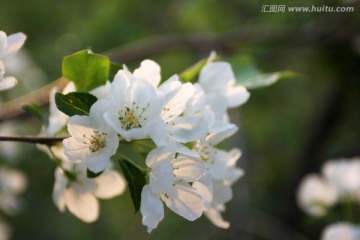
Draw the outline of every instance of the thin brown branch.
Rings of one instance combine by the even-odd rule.
[[[6,141],[19,142],[34,143],[50,145],[53,145],[57,143],[62,142],[63,139],[64,141],[64,138],[54,137],[47,137],[29,136],[0,136],[0,141]]]
[[[64,78],[60,78],[55,81],[41,88],[35,90],[27,94],[13,100],[0,104],[0,121],[1,121],[15,117],[24,113],[22,106],[25,104],[35,104],[42,105],[49,102],[49,91],[54,87],[58,87],[60,91],[64,88],[69,81]]]

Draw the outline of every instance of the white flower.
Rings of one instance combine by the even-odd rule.
[[[105,85],[100,86],[90,91],[90,94],[94,95],[98,99],[102,99],[108,96],[110,92],[111,85],[110,81],[106,81]]]
[[[163,131],[157,132],[151,131],[153,128],[164,125],[163,121],[161,120],[160,115],[162,105],[156,90],[152,84],[142,78],[138,78],[132,74],[125,68],[124,70],[119,70],[111,84],[110,94],[104,99],[98,101],[93,105],[97,108],[104,109],[105,113],[103,115],[106,121],[119,135],[128,141],[135,139],[143,139],[150,135],[156,144],[159,138],[158,134],[163,134]]]
[[[325,214],[328,207],[334,205],[337,201],[339,197],[338,191],[324,179],[319,176],[314,174],[310,174],[303,179],[300,184],[297,194],[297,200],[300,207],[307,213],[313,216],[321,216]]]
[[[84,222],[93,222],[98,218],[99,212],[99,208],[97,198],[106,199],[112,198],[123,193],[125,189],[125,182],[119,173],[113,170],[106,169],[100,176],[91,179],[86,177],[86,168],[82,164],[78,164],[73,167],[73,169],[69,168],[66,173],[61,169],[57,167],[55,174],[55,181],[53,195],[53,199],[55,204],[61,212],[65,212],[65,207],[73,214]]]
[[[200,193],[197,188],[193,187],[190,183],[195,183],[204,174],[204,170],[201,161],[197,158],[197,154],[190,150],[180,144],[173,143],[169,145],[158,148],[150,152],[146,160],[146,165],[152,169],[149,175],[149,184],[143,188],[141,198],[141,205],[140,209],[143,217],[142,222],[148,228],[148,232],[152,231],[164,217],[163,201],[172,211],[188,220],[192,221],[200,217],[204,209],[204,202]]]
[[[227,101],[227,106],[230,108],[237,107],[241,105],[247,101],[250,95],[246,88],[240,85],[236,85],[235,77],[230,64],[226,62],[209,62],[201,69],[199,77],[199,83],[204,90],[208,94],[218,94],[226,97]]]
[[[338,223],[332,224],[326,227],[324,230],[322,234],[321,240],[359,240],[360,238],[360,227],[356,225],[351,224],[351,223],[344,222],[340,222]]]
[[[13,215],[19,210],[20,206],[20,200],[17,196],[24,191],[26,187],[26,180],[25,176],[21,171],[13,169],[4,168],[0,168],[0,209],[8,214]]]
[[[225,211],[225,203],[229,202],[232,199],[233,195],[230,182],[224,180],[224,181],[213,180],[212,185],[213,195],[212,202],[210,206],[205,212],[205,216],[216,226],[224,229],[229,228],[230,224],[228,221],[223,220],[221,213]]]
[[[0,221],[0,240],[9,240],[11,235],[11,229],[9,225],[2,221]]]
[[[63,140],[65,154],[71,161],[78,162],[86,162],[88,169],[95,173],[101,172],[109,166],[111,156],[114,155],[119,145],[119,140],[117,134],[111,128],[102,118],[103,109],[98,109],[99,105],[91,107],[89,116],[80,116],[76,115],[71,117],[68,122],[68,130],[71,136],[71,137]]]
[[[198,141],[195,146],[194,150],[200,154],[201,160],[205,163],[206,169],[214,179],[219,180],[228,179],[234,182],[243,174],[243,170],[236,168],[236,163],[239,158],[241,154],[240,150],[236,148],[228,152],[215,148],[215,146],[221,142],[235,133],[238,129],[237,125],[231,124],[227,124],[221,129],[216,133],[208,134],[204,142]]]
[[[349,159],[345,159],[333,160],[329,161],[324,165],[322,169],[322,173],[328,182],[337,188],[340,193],[344,196],[350,196],[356,194],[356,192],[360,190],[360,158],[355,158],[351,160]]]
[[[9,89],[15,86],[17,82],[17,80],[13,77],[5,77],[4,79],[5,71],[4,65],[2,61],[6,59],[14,54],[21,48],[25,41],[26,37],[23,33],[18,33],[7,36],[5,32],[1,31],[0,32],[0,91]]]
[[[239,149],[235,148],[227,152],[214,147],[216,145],[232,135],[238,130],[237,126],[232,124],[226,124],[219,132],[212,134],[208,134],[204,142],[198,141],[195,146],[194,150],[198,152],[205,165],[207,174],[199,181],[204,185],[202,186],[195,185],[195,187],[199,188],[204,200],[207,199],[211,201],[206,206],[205,214],[213,224],[221,228],[227,228],[231,225],[221,217],[221,212],[225,211],[225,206],[224,204],[232,199],[232,192],[231,185],[239,179],[244,173],[242,169],[236,167],[236,163],[241,156],[241,152]],[[210,190],[211,199],[209,197],[208,190]]]
[[[166,134],[162,145],[171,141],[182,142],[180,143],[192,142],[205,137],[207,130],[206,123],[202,117],[195,114],[191,115],[187,115],[183,114],[186,109],[188,101],[194,96],[194,86],[190,83],[181,83],[178,76],[174,75],[169,79],[159,86],[158,90],[159,94],[163,98],[164,106],[162,109],[161,116],[164,122],[167,133]]]

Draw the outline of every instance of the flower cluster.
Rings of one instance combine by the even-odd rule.
[[[5,73],[5,69],[3,61],[13,55],[21,48],[24,43],[26,39],[26,36],[22,33],[18,33],[7,36],[5,32],[1,31],[0,32],[0,91],[6,90],[12,88],[17,84],[17,80],[13,77],[10,76],[4,77]]]
[[[330,160],[324,164],[321,170],[321,175],[315,174],[310,174],[303,179],[299,187],[297,196],[299,206],[309,215],[317,217],[321,217],[327,214],[328,210],[336,204],[354,205],[360,203],[360,158],[356,157],[351,159],[344,159]],[[342,222],[328,226],[324,231],[322,239],[326,240],[335,239],[339,239],[339,236],[343,237],[347,236],[347,238],[340,238],[343,239],[359,239],[360,227],[344,222]],[[350,214],[354,214],[352,211]]]
[[[54,201],[62,212],[66,206],[74,215],[85,221],[90,222],[96,219],[97,215],[88,208],[95,209],[93,197],[110,197],[120,194],[123,190],[122,178],[115,170],[109,170],[112,166],[111,158],[121,150],[121,146],[126,142],[153,141],[154,147],[145,154],[144,161],[145,183],[141,190],[140,210],[142,215],[142,222],[150,233],[164,217],[164,204],[175,213],[192,222],[204,213],[217,227],[228,228],[230,224],[222,218],[221,214],[225,209],[225,205],[232,197],[231,185],[243,175],[243,171],[235,166],[242,152],[236,148],[229,151],[218,149],[217,145],[234,134],[239,128],[230,122],[227,112],[228,108],[238,107],[248,100],[250,94],[245,87],[236,84],[234,74],[228,62],[215,62],[210,58],[200,71],[197,83],[183,83],[178,75],[174,75],[165,81],[161,82],[161,67],[151,59],[142,61],[140,67],[132,72],[125,66],[116,73],[115,77],[103,85],[89,92],[98,99],[91,105],[88,114],[75,114],[69,117],[60,112],[54,105],[54,90],[50,99],[50,115],[49,126],[43,131],[48,135],[57,135],[65,123],[70,137],[63,140],[63,144],[50,147],[51,157],[62,163],[56,173],[56,181],[54,191]],[[76,87],[70,82],[64,93],[76,91]],[[86,178],[86,171],[99,176],[91,179]],[[107,175],[111,172],[112,176]]]

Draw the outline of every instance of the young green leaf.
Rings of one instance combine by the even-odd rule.
[[[78,115],[89,115],[89,112],[92,105],[97,101],[96,97],[88,93],[77,92],[73,92],[65,95],[60,93],[56,93],[55,96],[55,102],[57,106],[58,109],[69,116]]]
[[[220,59],[220,57],[214,52],[212,52],[208,58],[205,58],[199,61],[183,71],[180,75],[181,80],[184,82],[194,82],[196,77],[198,76],[202,68],[210,61],[215,61]]]
[[[183,82],[191,82],[196,78],[200,71],[205,65],[207,63],[207,59],[203,59],[186,69],[180,74],[180,78],[181,78]]]
[[[278,80],[286,78],[291,78],[297,75],[293,72],[289,71],[280,71],[282,72],[277,72],[264,74],[252,77],[242,81],[239,81],[236,83],[244,86],[249,89],[253,89],[263,87],[269,86],[277,82]]]
[[[113,81],[114,78],[117,73],[121,68],[121,65],[113,63],[111,63],[109,71],[109,74],[108,79],[111,81]]]
[[[130,160],[122,159],[117,153],[114,157],[118,160],[123,173],[128,183],[128,185],[132,201],[136,212],[140,209],[141,199],[141,194],[142,190],[146,183],[146,172],[133,162],[129,161]]]
[[[26,104],[28,105],[23,105],[22,108],[26,111],[32,113],[38,118],[40,119],[43,124],[43,125],[47,126],[48,124],[48,120],[49,116],[47,112],[42,108],[39,105],[35,104]]]
[[[109,76],[110,64],[109,57],[101,55],[92,53],[88,50],[84,50],[75,53],[64,58],[62,64],[62,73],[64,77],[74,82],[76,87],[77,91],[86,92],[105,84]]]

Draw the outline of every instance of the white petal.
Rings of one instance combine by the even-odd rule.
[[[353,194],[360,189],[360,158],[354,158],[354,160],[346,159],[333,160],[329,161],[323,166],[322,171],[323,174],[329,183],[335,186],[343,194]]]
[[[134,77],[145,80],[152,84],[155,88],[156,87],[159,85],[161,77],[160,72],[161,70],[159,65],[155,62],[151,60],[145,59],[147,60],[142,61],[140,67],[135,70],[133,74],[135,76]]]
[[[5,68],[4,64],[0,59],[0,81],[2,79],[5,73]]]
[[[88,155],[89,155],[89,151],[90,151],[88,146],[76,140],[75,138],[71,137],[70,138],[64,139],[63,142],[64,148],[64,152],[68,159],[76,162],[85,161]]]
[[[93,189],[93,194],[98,198],[107,199],[112,198],[123,193],[125,191],[126,185],[124,180],[122,176],[117,172],[113,170],[108,170],[110,171],[106,171],[99,176],[94,179],[96,186],[94,190]]]
[[[339,196],[337,189],[332,186],[324,179],[318,175],[312,174],[308,174],[301,182],[297,194],[297,200],[300,207],[306,212],[311,215],[318,216],[324,215],[326,211],[326,208],[331,206],[335,204],[338,200]]]
[[[214,63],[209,63],[203,67],[201,71],[200,72],[199,78],[199,82],[206,92],[215,92],[226,88],[232,86],[235,82],[235,77],[230,64],[226,62],[212,62]]]
[[[6,48],[7,42],[7,36],[5,32],[1,31],[0,32],[0,53]]]
[[[172,167],[170,161],[170,159],[164,159],[162,160],[157,160],[152,166],[151,171],[149,175],[149,187],[153,193],[161,193],[166,191],[173,184],[174,180],[174,175]]]
[[[202,138],[206,136],[207,130],[207,125],[203,120],[202,118],[195,116],[181,116],[183,117],[178,117],[169,123],[168,124],[168,130],[174,140],[181,143],[192,142]]]
[[[87,135],[85,136],[90,137],[90,135],[92,135],[94,130],[97,130],[98,127],[96,123],[93,118],[88,116],[84,116],[74,115],[68,120],[68,130],[71,136],[78,138],[85,138],[82,136]]]
[[[0,53],[0,59],[3,59],[9,57],[15,53],[21,48],[24,43],[26,39],[26,35],[20,32],[20,33],[13,34],[7,37],[7,44],[6,49],[5,49],[1,52]]]
[[[185,155],[189,157],[196,158],[200,158],[199,154],[191,150],[182,144],[174,142],[173,144],[172,142],[173,149],[175,149],[176,153],[181,153],[179,154]]]
[[[154,117],[156,118],[148,124],[148,133],[150,137],[154,142],[157,146],[162,146],[166,144],[168,144],[167,133],[165,124],[160,117],[159,115],[158,117]]]
[[[202,162],[198,159],[191,158],[187,156],[180,154],[176,158],[171,161],[172,165],[174,169],[174,173],[177,179],[181,179],[186,181],[189,182],[193,182],[199,180],[203,175],[205,171],[204,170],[204,166]]]
[[[216,117],[216,119],[222,119],[226,112],[228,107],[228,101],[226,97],[222,94],[219,92],[212,92],[214,93],[209,93],[205,95],[205,99],[207,104],[210,105],[211,110],[213,111]]]
[[[238,169],[235,165],[241,154],[240,150],[236,148],[228,152],[222,150],[216,149],[211,149],[210,160],[209,158],[208,164],[209,172],[212,176],[215,179],[219,180],[226,179],[232,181],[230,182],[235,182],[238,178],[242,176],[243,172],[242,170]]]
[[[17,80],[13,77],[9,77],[11,76],[3,78],[0,77],[0,91],[2,91],[10,89],[16,86],[17,84]]]
[[[213,204],[217,205],[219,204],[223,204],[231,200],[233,195],[231,187],[223,183],[223,181],[213,181]]]
[[[165,203],[172,211],[190,221],[193,221],[201,216],[204,209],[204,204],[201,196],[196,189],[191,187],[189,184],[178,182],[175,186],[170,189],[164,194],[161,195],[161,198]]]
[[[360,228],[353,224],[348,222],[336,222],[338,223],[331,224],[326,227],[323,231],[322,235],[321,240],[356,240],[360,239]]]
[[[97,199],[91,194],[88,192],[83,191],[80,186],[76,184],[72,184],[71,187],[67,188],[65,192],[65,197],[66,205],[69,211],[77,217],[83,221],[89,223],[94,221],[98,218],[99,212],[99,208]]]
[[[150,191],[148,186],[146,185],[143,189],[141,195],[141,203],[140,210],[143,217],[142,216],[142,221],[143,225],[147,226],[147,229],[149,233],[158,226],[159,222],[164,218],[164,211],[163,204],[157,195],[154,194]]]
[[[69,82],[64,88],[62,92],[63,94],[67,94],[71,92],[75,92],[76,91],[76,87],[74,83],[75,82]]]
[[[62,213],[65,209],[65,192],[68,181],[64,175],[63,176],[63,171],[59,168],[57,168],[55,172],[55,180],[52,197],[55,204]]]
[[[221,130],[213,134],[208,135],[206,138],[206,142],[213,145],[216,145],[226,139],[233,135],[238,129],[238,127],[234,124],[226,124],[228,125],[223,125],[223,128],[217,130]]]
[[[158,87],[158,91],[163,95],[167,95],[177,89],[181,87],[182,85],[182,84],[179,80],[179,76],[175,74],[176,75],[171,76],[169,79],[164,82]],[[169,97],[171,97],[170,95]]]
[[[111,86],[110,81],[107,81],[105,85],[100,86],[90,91],[90,95],[91,94],[97,97],[97,99],[102,99],[108,96],[109,95]]]
[[[125,94],[127,90],[130,85],[130,82],[128,77],[125,71],[123,70],[119,70],[115,76],[113,82],[111,83],[110,92],[112,97],[116,97],[116,96],[123,97]],[[115,99],[117,98],[113,98]]]
[[[176,152],[174,148],[174,145],[170,144],[170,145],[159,147],[152,150],[147,156],[146,161],[146,165],[151,168],[157,161],[170,160],[174,158]]]
[[[201,195],[204,202],[204,206],[206,210],[207,209],[211,206],[213,199],[213,190],[212,181],[208,174],[198,181],[194,182],[192,186],[196,189],[197,189],[198,193]]]
[[[165,105],[164,109],[167,109],[162,111],[161,116],[164,121],[169,121],[174,117],[179,116],[185,109],[186,105],[188,101],[193,95],[194,91],[194,87],[191,83],[187,83],[185,84],[184,84],[176,90],[172,92],[171,93],[171,98],[167,99]]]
[[[107,153],[108,152],[103,153],[103,150],[99,150],[99,151],[88,155],[86,158],[87,164],[88,169],[94,173],[98,173],[103,171],[109,167],[110,161],[110,157],[113,156]]]
[[[250,95],[250,94],[245,87],[244,87],[240,85],[239,86],[231,87],[226,89],[226,91],[225,95],[227,98],[229,107],[232,108],[238,107],[243,104],[249,99]]]
[[[229,228],[230,224],[229,222],[223,220],[223,219],[220,212],[214,207],[210,207],[205,213],[205,214],[210,221],[216,226],[220,228],[226,229]]]

